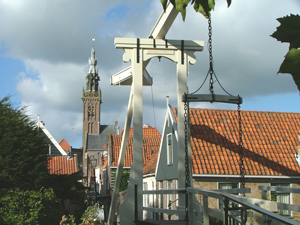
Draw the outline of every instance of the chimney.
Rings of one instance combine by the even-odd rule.
[[[115,126],[117,131],[117,135],[119,135],[119,130],[118,121],[115,121]]]

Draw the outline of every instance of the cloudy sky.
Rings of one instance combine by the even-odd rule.
[[[147,38],[162,10],[160,0],[113,0],[109,1],[97,0],[42,0],[0,0],[0,73],[1,81],[0,98],[10,95],[15,106],[27,106],[27,113],[35,120],[38,114],[57,141],[64,138],[74,147],[81,147],[82,137],[82,91],[85,81],[92,43],[91,38],[96,37],[95,48],[103,100],[101,107],[101,124],[113,125],[116,120],[123,129],[130,90],[129,86],[110,86],[110,76],[131,65],[122,61],[123,51],[114,48],[114,37]],[[281,43],[270,37],[279,24],[275,19],[291,14],[297,14],[300,10],[300,0],[254,0],[232,1],[230,8],[226,8],[226,0],[217,0],[215,10],[212,14],[214,69],[220,81],[227,91],[234,95],[241,95],[244,99],[242,110],[294,112],[300,112],[300,101],[299,94],[290,74],[276,74],[287,50],[289,45]],[[166,95],[170,96],[170,103],[176,107],[176,65],[166,59],[152,59],[147,68],[154,81],[153,87],[144,87],[144,123],[156,126],[161,132],[166,109]],[[167,35],[166,39],[203,40],[207,43],[207,20],[189,6],[185,23],[179,14]],[[196,90],[202,82],[208,70],[208,53],[206,44],[204,52],[196,53],[197,63],[191,66],[188,81],[190,92]],[[236,109],[233,105],[207,104],[192,104],[192,107]],[[201,93],[208,93],[208,84],[201,89]]]

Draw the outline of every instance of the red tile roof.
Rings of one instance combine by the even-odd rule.
[[[48,157],[48,170],[50,174],[56,174],[60,175],[67,174],[71,174],[77,172],[76,167],[76,158],[73,156],[59,156],[55,157]]]
[[[159,150],[160,143],[161,139],[161,136],[144,136],[143,139],[143,153],[144,151],[143,163],[145,163],[151,157],[153,150],[158,152]],[[113,149],[113,158],[114,160],[112,164],[113,167],[116,167],[118,162],[120,149],[121,147],[122,136],[118,135],[112,135]],[[124,167],[130,167],[133,161],[133,137],[129,135],[127,146],[125,158],[124,163]]]
[[[300,113],[267,112],[241,111],[243,136],[243,140],[245,173],[249,175],[275,175],[300,176],[300,168],[295,159],[294,154],[298,152],[300,129]],[[239,175],[239,132],[238,115],[237,111],[228,110],[200,109],[190,108],[192,158],[193,164],[192,168],[194,174],[222,174]],[[176,107],[174,113],[177,119]]]
[[[65,151],[69,151],[69,147],[70,147],[69,143],[63,138],[59,143],[59,144]]]
[[[154,174],[155,172],[157,162],[159,151],[155,151],[155,152],[150,158],[144,165],[143,170],[143,174]]]
[[[160,147],[161,135],[157,129],[153,127],[144,127],[143,130],[143,150],[144,154],[143,161],[144,163],[148,161],[148,159],[152,156],[153,152],[158,152]],[[120,149],[121,147],[122,135],[112,135],[112,142],[113,162],[111,166],[116,167],[118,162]],[[133,161],[133,142],[132,129],[131,127],[128,140],[125,158],[124,163],[124,167],[130,167]],[[120,133],[123,134],[123,131]]]
[[[143,127],[143,136],[161,136],[161,135],[158,130],[154,127]],[[129,136],[133,136],[133,128],[130,128],[129,132]],[[124,127],[121,131],[120,135],[123,135],[124,131]]]

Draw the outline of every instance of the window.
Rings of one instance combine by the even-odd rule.
[[[229,189],[238,188],[238,183],[219,183],[218,186],[219,186],[218,189]],[[223,203],[221,202],[219,202],[219,209],[223,209],[222,208]],[[229,202],[229,207],[233,206],[232,205],[232,204],[233,203]]]
[[[219,183],[219,189],[229,189],[238,188],[238,183]]]
[[[281,191],[271,191],[271,200],[280,203],[290,204],[290,194],[289,192]],[[279,215],[290,216],[291,214],[292,213],[288,210],[279,209],[278,212],[281,214]],[[288,187],[290,187],[290,184],[284,184],[276,183],[272,183],[271,186]]]
[[[173,145],[172,138],[172,134],[168,134],[170,135],[167,135],[167,164],[169,165],[173,164]]]

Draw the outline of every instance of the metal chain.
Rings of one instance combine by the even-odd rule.
[[[186,184],[186,188],[189,187],[190,187],[190,182],[189,169],[188,152],[188,105],[187,100],[184,104],[184,111],[185,109],[184,115],[185,121],[184,119],[185,131],[185,168]]]
[[[211,94],[214,94],[213,85],[214,82],[213,77],[214,72],[213,68],[213,64],[212,47],[212,31],[211,18],[209,18],[208,21],[208,37],[209,37],[208,41],[209,57],[209,66],[210,64],[209,71],[210,76],[209,89]]]
[[[186,189],[191,186],[190,181],[189,168],[188,151],[188,103],[186,100],[184,103],[184,123],[185,141],[185,189]],[[188,194],[186,191],[185,200],[185,213],[186,211],[185,219],[187,225],[189,220],[188,211]],[[186,96],[186,93],[185,94]]]
[[[238,113],[239,131],[239,146],[240,164],[240,178],[241,188],[245,188],[245,175],[244,160],[244,156],[243,139],[242,123],[241,112],[241,107],[239,102],[238,107]],[[245,196],[245,192],[243,195]]]

